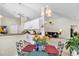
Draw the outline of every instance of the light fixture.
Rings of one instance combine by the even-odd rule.
[[[41,15],[42,16],[44,16],[44,12],[42,10]]]
[[[59,34],[62,34],[63,29],[59,29]]]
[[[0,19],[1,18],[4,16],[0,15]]]
[[[48,6],[47,4],[46,9],[46,15],[48,16],[52,16],[52,11]]]
[[[51,9],[48,9],[47,17],[48,15],[49,17],[52,16],[52,12]]]
[[[63,30],[64,29],[59,29],[59,32],[62,32]]]
[[[44,16],[44,8],[42,6],[41,11],[41,16]]]
[[[50,19],[52,16],[52,10],[50,9],[48,5],[46,5],[46,6],[41,8],[41,16],[42,16],[46,17],[44,18],[48,20],[45,20],[45,24],[52,24],[56,22],[52,21],[52,18],[50,21]]]
[[[45,16],[48,17],[52,16],[52,11],[48,6],[47,4],[46,7],[41,8],[42,12],[41,10],[41,16]]]

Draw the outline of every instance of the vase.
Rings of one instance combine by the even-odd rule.
[[[43,51],[45,46],[44,45],[40,45],[42,46],[39,46],[39,51]]]
[[[39,51],[42,51],[42,46],[39,46]]]
[[[35,50],[38,51],[39,51],[39,45],[37,43],[35,46]]]

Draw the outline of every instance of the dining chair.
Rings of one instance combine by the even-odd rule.
[[[18,55],[19,56],[23,56],[23,54],[20,47],[19,42],[16,42],[16,47]]]
[[[20,50],[23,46],[23,41],[21,39],[19,42]]]
[[[60,40],[58,43],[58,44],[59,56],[61,56],[63,52],[64,44],[64,42],[63,44]]]
[[[16,47],[18,55],[18,57],[21,53],[19,46],[19,44],[20,43],[16,42]]]

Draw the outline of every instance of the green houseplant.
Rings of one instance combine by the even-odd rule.
[[[66,49],[69,49],[70,53],[71,56],[72,54],[72,53],[74,50],[78,52],[79,46],[79,36],[73,36],[75,37],[71,37],[69,40],[69,41],[66,42]]]

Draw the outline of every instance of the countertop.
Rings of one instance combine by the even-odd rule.
[[[0,34],[0,36],[9,36],[20,35],[24,35],[26,33],[16,33],[14,34]]]

